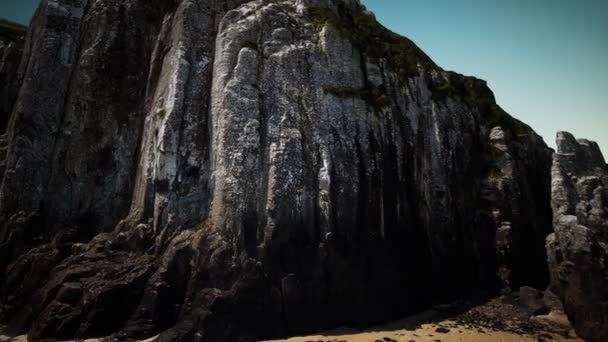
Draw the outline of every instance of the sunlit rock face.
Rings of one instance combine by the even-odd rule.
[[[552,202],[554,217],[554,233],[547,238],[547,246],[551,276],[551,287],[561,298],[564,303],[564,307],[580,336],[590,341],[604,341],[608,335],[608,280],[606,276],[608,268],[608,168],[597,144],[584,139],[576,140],[570,133],[560,132],[557,136],[557,152],[553,157],[552,180]]]
[[[64,339],[109,336],[118,340],[158,336],[159,341],[252,341],[344,325],[367,325],[421,310],[433,304],[480,292],[529,285],[544,288],[549,280],[544,241],[552,230],[551,191],[551,149],[528,127],[499,108],[484,81],[442,70],[410,41],[386,30],[355,0],[214,1],[210,0],[155,1],[47,0],[42,2],[30,28],[22,61],[23,83],[12,104],[6,163],[0,195],[0,245],[2,276],[2,319],[15,334],[28,332],[31,339],[54,338]]]

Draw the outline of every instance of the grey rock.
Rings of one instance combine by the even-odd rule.
[[[608,256],[606,247],[608,242],[608,189],[605,182],[608,175],[608,168],[597,144],[586,140],[577,140],[568,132],[559,132],[557,136],[557,151],[553,157],[552,180],[552,203],[554,215],[554,233],[547,238],[548,257],[551,274],[551,289],[563,301],[564,309],[573,323],[578,335],[589,341],[604,341],[608,335],[608,281],[606,277]]]
[[[322,0],[234,1],[184,0],[174,2],[75,0],[44,0],[29,31],[21,67],[23,83],[14,103],[8,138],[7,164],[0,190],[0,238],[2,309],[0,316],[16,334],[28,332],[31,338],[80,339],[103,336],[119,340],[158,336],[157,341],[250,341],[309,332],[345,324],[364,325],[418,311],[476,290],[548,284],[544,239],[551,232],[550,183],[551,151],[530,128],[501,110],[484,81],[442,70],[411,42],[386,30],[355,0]],[[586,192],[598,181],[589,178],[583,185]]]
[[[19,65],[24,48],[25,28],[20,25],[4,21],[0,19],[0,175],[4,174],[9,138],[7,132],[15,99],[21,84],[19,69]]]
[[[541,291],[530,287],[525,286],[520,288],[517,292],[513,292],[503,297],[503,301],[507,303],[515,306],[524,313],[529,316],[546,315],[551,311],[551,306],[546,302],[549,301]]]

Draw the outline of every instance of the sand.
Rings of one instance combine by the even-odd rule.
[[[296,337],[280,341],[297,342],[346,342],[361,342],[388,341],[384,338],[389,338],[393,341],[404,342],[414,341],[419,342],[434,342],[438,341],[445,342],[539,342],[538,337],[501,331],[484,330],[483,328],[481,333],[479,329],[459,326],[455,328],[446,328],[450,331],[446,333],[441,333],[437,332],[438,326],[454,326],[455,322],[451,321],[444,321],[434,324],[425,324],[418,328],[412,331],[406,330],[388,330],[372,329],[362,332],[342,330],[326,332],[322,334],[318,335],[303,337]],[[584,342],[574,336],[570,337],[547,333],[545,341],[564,342]]]
[[[5,335],[1,335],[0,333],[0,342],[28,342],[27,338],[25,335],[14,337],[10,337]]]
[[[510,300],[501,297],[475,304],[460,304],[440,306],[417,315],[408,317],[400,320],[363,330],[344,328],[323,332],[315,335],[277,340],[271,342],[285,341],[290,342],[584,342],[577,337],[564,313],[560,310],[554,310],[545,315],[532,315],[520,305],[514,304]],[[0,342],[27,342],[26,336],[8,337],[0,334]],[[97,339],[90,339],[83,342],[102,342]],[[151,342],[156,338],[152,338],[141,342]]]
[[[26,335],[17,336],[15,337],[11,337],[4,335],[0,335],[0,342],[29,342]],[[83,341],[81,342],[104,342],[100,339],[87,339]],[[139,342],[153,342],[154,340],[157,336],[150,338]]]
[[[584,342],[578,338],[564,313],[560,310],[554,310],[545,315],[532,315],[521,306],[513,304],[501,297],[497,298],[475,305],[470,305],[462,309],[456,306],[439,309],[430,310],[418,315],[405,318],[401,320],[364,330],[349,329],[347,328],[328,331],[316,335],[272,341],[304,342],[440,342]]]

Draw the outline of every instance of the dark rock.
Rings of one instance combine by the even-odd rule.
[[[9,138],[7,130],[11,117],[13,106],[22,81],[23,70],[19,67],[23,51],[24,39],[26,32],[26,28],[14,23],[8,22],[0,19],[0,176],[4,173],[9,145]]]
[[[516,292],[512,292],[504,297],[504,301],[510,304],[518,306],[530,315],[541,315],[548,314],[551,310],[550,308],[544,300],[543,292],[530,287],[522,287]]]
[[[576,140],[570,133],[560,132],[557,136],[557,151],[554,155],[552,174],[552,203],[554,215],[554,233],[547,238],[547,247],[551,276],[551,290],[563,301],[563,305],[579,336],[591,342],[605,341],[608,336],[608,301],[608,267],[606,263],[608,259],[608,186],[608,169],[597,144],[586,140]]]
[[[552,292],[550,286],[543,294],[543,303],[551,309],[549,310],[560,312],[564,312],[563,305],[559,297]]]
[[[438,333],[449,333],[450,331],[451,330],[443,327],[440,327],[435,330]]]
[[[544,239],[551,230],[550,185],[551,149],[527,126],[500,109],[485,82],[441,69],[410,41],[386,30],[355,0],[248,1],[244,0],[111,1],[43,0],[25,40],[22,62],[9,86],[21,91],[10,96],[10,125],[2,144],[7,147],[0,198],[0,284],[2,304],[0,319],[18,333],[29,333],[30,338],[80,339],[103,336],[123,340],[147,338],[159,334],[158,341],[249,341],[310,332],[345,324],[361,326],[419,311],[474,291],[528,285],[543,287],[548,281]],[[582,183],[587,189],[598,182],[590,179]]]

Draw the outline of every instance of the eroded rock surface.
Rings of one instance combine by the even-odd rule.
[[[596,142],[581,139],[577,140],[570,133],[560,132],[557,136],[557,152],[553,157],[552,180],[552,203],[554,214],[554,233],[547,238],[547,245],[551,275],[551,287],[562,299],[565,309],[576,328],[579,335],[589,341],[604,341],[608,336],[608,172],[608,168]]]
[[[249,341],[310,332],[343,324],[364,325],[402,316],[472,292],[527,285],[542,287],[548,283],[544,241],[551,228],[550,187],[551,151],[531,129],[499,108],[484,81],[442,70],[409,40],[386,30],[355,0],[308,0],[244,1],[183,0],[174,2],[83,0],[44,0],[28,33],[22,68],[24,81],[14,106],[7,159],[0,196],[0,245],[2,276],[2,319],[14,333],[29,332],[30,339],[108,337],[120,340],[160,335],[158,341]]]
[[[26,33],[26,28],[20,25],[2,20],[0,18],[0,174],[4,174],[5,161],[8,148],[8,139],[7,130],[10,120],[12,108],[21,82],[19,75],[19,65],[23,51],[24,37]]]

